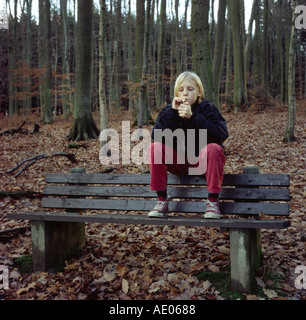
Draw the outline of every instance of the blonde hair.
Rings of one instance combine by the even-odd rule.
[[[199,95],[198,100],[197,98],[197,103],[201,103],[201,102],[204,97],[204,90],[202,82],[199,77],[198,75],[193,72],[187,71],[185,71],[178,76],[175,83],[174,92],[174,96],[177,97],[180,84],[187,78],[194,82],[197,88]]]

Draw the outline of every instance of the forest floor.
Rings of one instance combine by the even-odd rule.
[[[229,234],[214,228],[155,226],[106,225],[93,223],[86,226],[86,245],[80,257],[67,260],[65,269],[56,273],[31,273],[17,267],[17,262],[31,255],[31,230],[9,237],[1,234],[2,231],[31,226],[28,221],[15,221],[6,218],[7,213],[38,210],[41,198],[22,197],[18,199],[2,195],[0,199],[0,265],[9,269],[9,289],[0,289],[0,299],[9,300],[29,299],[40,300],[74,300],[97,299],[105,300],[158,299],[190,299],[195,300],[204,299],[217,300],[238,298],[251,300],[264,299],[284,300],[288,299],[297,300],[306,299],[306,291],[295,287],[296,274],[294,269],[299,265],[306,265],[306,225],[304,203],[305,199],[306,103],[298,105],[295,132],[298,141],[289,144],[282,142],[287,121],[287,111],[285,107],[261,109],[254,106],[246,112],[235,113],[228,111],[222,112],[226,119],[230,136],[225,143],[227,159],[225,173],[242,173],[242,167],[250,165],[259,165],[261,173],[275,174],[280,173],[291,175],[290,189],[292,198],[290,211],[291,227],[284,230],[262,230],[262,238],[264,266],[257,273],[254,293],[237,295],[225,287],[220,286],[222,275],[229,271]],[[1,152],[0,157],[0,171],[7,171],[23,160],[44,153],[63,152],[74,153],[78,163],[73,163],[65,157],[48,157],[38,161],[21,173],[18,177],[13,177],[17,170],[12,173],[0,175],[1,191],[28,191],[43,192],[45,174],[49,172],[69,172],[72,167],[84,167],[88,173],[97,173],[110,167],[114,168],[113,173],[133,173],[145,171],[146,167],[132,164],[128,166],[116,165],[102,166],[99,160],[99,140],[78,142],[78,148],[72,149],[68,147],[69,143],[66,139],[72,124],[58,116],[53,124],[44,125],[36,118],[27,119],[15,119],[9,123],[6,119],[0,119],[0,132],[17,127],[25,120],[26,122],[19,133],[0,135]],[[109,115],[109,127],[121,131],[121,122],[133,119],[126,111]],[[41,130],[37,133],[32,133],[35,123],[39,123]],[[151,131],[152,125],[145,128]],[[97,114],[95,123],[99,123]],[[213,280],[218,278],[219,284]],[[202,277],[196,276],[201,273]]]

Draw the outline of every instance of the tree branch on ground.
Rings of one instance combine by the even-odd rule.
[[[72,163],[76,163],[77,161],[74,154],[63,152],[58,152],[54,153],[50,154],[52,155],[45,154],[41,154],[31,157],[20,162],[14,167],[11,169],[7,171],[0,172],[0,174],[6,174],[11,173],[20,168],[24,163],[28,162],[25,166],[14,175],[15,179],[17,177],[24,171],[29,167],[38,161],[44,159],[51,157],[58,156],[64,156],[68,158]]]

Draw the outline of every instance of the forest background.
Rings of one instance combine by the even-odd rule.
[[[199,74],[204,84],[205,97],[217,106],[227,121],[230,135],[225,144],[227,173],[240,173],[245,165],[259,165],[261,173],[287,173],[291,175],[291,228],[283,231],[264,230],[263,245],[266,267],[256,279],[262,293],[243,295],[247,299],[267,298],[272,299],[305,299],[305,290],[297,290],[294,284],[296,266],[305,263],[305,222],[304,216],[305,182],[306,39],[305,10],[294,11],[301,1],[279,0],[251,0],[250,19],[245,21],[246,2],[239,0],[195,0],[101,1],[97,3],[90,0],[13,0],[5,1],[9,27],[0,30],[0,136],[1,142],[0,165],[1,190],[0,213],[0,265],[8,266],[10,271],[10,291],[0,291],[1,299],[225,299],[217,287],[208,281],[202,282],[193,276],[195,272],[211,271],[216,273],[225,269],[229,263],[228,235],[213,229],[164,228],[91,225],[87,227],[87,242],[83,257],[66,262],[65,273],[49,274],[23,273],[16,265],[16,258],[31,254],[31,238],[28,221],[13,221],[6,218],[7,211],[38,210],[46,172],[69,172],[72,166],[85,167],[88,172],[144,172],[147,168],[135,165],[101,166],[98,157],[100,145],[97,138],[101,129],[113,128],[120,132],[122,120],[129,120],[136,127],[151,129],[160,108],[171,101],[175,78],[181,71],[192,70]],[[20,174],[10,170],[21,161],[45,153],[46,158],[36,158],[27,169],[22,168]],[[76,160],[75,164],[65,157],[50,157],[55,152],[72,153]],[[77,141],[71,145],[67,139]]]
[[[178,74],[185,70],[195,70],[203,80],[206,99],[211,101],[220,108],[234,107],[235,111],[244,106],[255,104],[271,105],[275,102],[288,103],[289,109],[287,140],[294,140],[294,128],[296,101],[304,99],[306,94],[306,67],[305,10],[294,11],[301,1],[276,0],[256,0],[247,3],[251,8],[249,19],[245,21],[245,1],[235,0],[206,1],[153,0],[147,1],[102,1],[98,3],[91,1],[62,0],[54,1],[35,1],[37,7],[33,8],[32,0],[6,1],[6,7],[2,12],[7,12],[9,27],[1,31],[0,111],[2,116],[27,115],[38,111],[46,124],[55,121],[58,114],[64,114],[67,120],[72,114],[74,121],[70,135],[72,141],[98,137],[99,131],[92,119],[91,113],[100,110],[100,129],[107,128],[107,113],[124,109],[133,113],[139,127],[152,119],[152,113],[171,101],[174,83]],[[32,15],[38,12],[38,17]]]

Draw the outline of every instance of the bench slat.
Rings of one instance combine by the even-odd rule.
[[[12,219],[38,220],[47,221],[79,222],[89,222],[110,223],[131,224],[154,225],[164,225],[187,226],[221,227],[224,228],[241,228],[272,229],[280,229],[290,227],[290,221],[286,220],[266,220],[244,219],[205,219],[197,217],[195,218],[178,217],[158,218],[149,218],[145,215],[110,214],[85,215],[81,215],[78,213],[55,213],[33,212],[26,212],[24,213],[9,213],[8,217]]]
[[[44,195],[75,196],[95,196],[93,197],[102,196],[127,197],[135,196],[140,197],[151,198],[156,196],[155,192],[149,190],[148,186],[145,187],[139,186],[74,186],[70,185],[66,186],[54,185],[46,185],[44,191]],[[280,188],[280,189],[238,188],[223,188],[220,197],[221,199],[234,200],[246,200],[250,199],[255,200],[290,200],[290,193],[289,189]],[[202,187],[189,188],[183,187],[169,187],[168,190],[169,195],[173,198],[191,198],[200,199],[207,198],[208,193],[206,188]]]
[[[150,211],[155,206],[156,202],[152,200],[108,199],[89,199],[67,198],[43,198],[41,203],[42,207],[49,208],[74,209],[89,210],[93,209],[98,210],[116,210],[139,211]],[[261,203],[239,202],[221,202],[220,205],[221,212],[224,214],[252,214],[256,215],[262,213],[269,215],[274,215],[285,216],[289,215],[289,203]],[[169,211],[175,212],[204,213],[205,202],[201,201],[171,201],[169,205]]]
[[[66,183],[89,184],[139,184],[144,184],[142,185],[150,184],[150,174],[97,174],[75,173],[48,173],[46,176],[46,183]],[[283,186],[288,187],[290,183],[290,176],[286,174],[224,174],[223,186]],[[180,177],[170,174],[169,173],[168,184],[207,185],[204,176],[192,176],[188,177],[188,181],[182,182]]]

